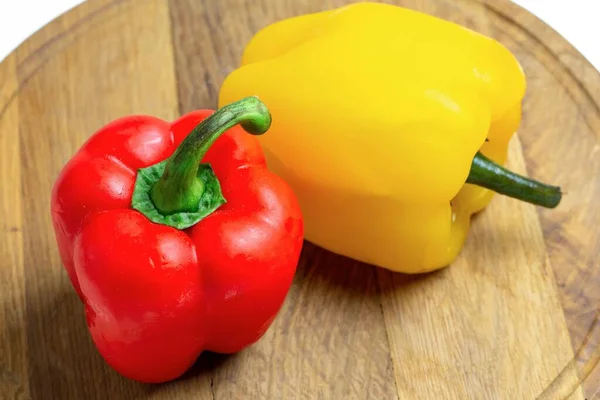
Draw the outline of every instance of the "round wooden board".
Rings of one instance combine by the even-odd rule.
[[[475,220],[465,250],[450,268],[422,276],[403,276],[345,259],[306,243],[293,287],[276,321],[259,343],[234,356],[204,354],[186,377],[165,385],[144,385],[124,379],[105,365],[88,335],[81,306],[60,263],[49,216],[49,194],[59,169],[91,133],[114,118],[139,112],[171,120],[192,109],[215,107],[219,84],[237,66],[245,44],[260,27],[285,17],[340,6],[344,0],[92,0],[60,17],[28,39],[0,65],[0,335],[0,399],[295,399],[534,399],[593,398],[600,387],[600,373],[591,374],[582,387],[577,385],[597,359],[600,266],[596,261],[600,246],[600,210],[595,201],[600,195],[600,75],[575,49],[545,24],[507,0],[408,0],[395,3],[449,19],[495,38],[510,48],[522,64],[529,80],[523,122],[510,150],[509,168],[562,186],[567,193],[559,209],[545,210],[499,196]]]

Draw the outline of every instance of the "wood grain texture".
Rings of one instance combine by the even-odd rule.
[[[278,318],[260,342],[235,356],[204,354],[191,371],[178,381],[152,387],[125,380],[105,365],[89,338],[80,304],[60,263],[49,219],[49,191],[60,168],[90,134],[110,120],[130,113],[148,113],[168,120],[196,108],[216,107],[219,84],[238,64],[244,45],[259,28],[278,19],[347,4],[345,0],[220,0],[90,0],[43,28],[0,64],[0,225],[0,399],[441,399],[535,399],[567,367],[553,388],[559,392],[577,379],[600,342],[600,320],[598,316],[600,271],[596,261],[600,247],[600,213],[595,206],[600,190],[600,75],[565,41],[536,18],[506,0],[404,0],[391,2],[448,19],[498,39],[516,55],[529,78],[523,123],[510,148],[509,167],[539,179],[561,184],[567,193],[559,209],[543,210],[499,196],[475,219],[466,247],[452,267],[434,273],[410,277],[379,269],[332,254],[306,243],[294,283]],[[594,399],[600,384],[600,371],[574,392],[570,399]]]
[[[536,398],[571,359],[569,336],[562,316],[561,305],[554,287],[553,272],[546,255],[541,228],[533,207],[505,198],[496,198],[487,211],[478,217],[465,248],[453,266],[400,291],[389,290],[390,296],[384,296],[384,309],[390,335],[395,340],[394,349],[395,359],[403,360],[404,368],[396,368],[401,398],[426,398],[432,394],[437,398],[474,398],[473,392],[482,398]],[[511,142],[509,167],[515,171],[526,173],[517,138]],[[381,272],[382,280],[393,285],[402,279],[391,274]],[[414,376],[424,376],[428,379],[419,379]],[[582,398],[580,394],[571,398]]]

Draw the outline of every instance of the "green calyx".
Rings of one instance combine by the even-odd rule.
[[[211,166],[206,164],[200,164],[197,172],[196,179],[202,189],[199,193],[200,195],[196,210],[175,212],[168,214],[164,214],[156,208],[151,196],[152,189],[160,179],[164,172],[167,162],[167,160],[143,169],[139,170],[133,195],[132,202],[134,208],[141,212],[149,219],[154,222],[174,227],[178,229],[184,229],[194,225],[217,209],[226,202],[222,194],[219,182],[213,171]]]
[[[210,147],[221,134],[239,123],[246,132],[255,135],[263,134],[270,128],[271,116],[266,106],[256,97],[248,97],[223,107],[216,111],[194,128],[172,155],[166,160],[138,171],[131,206],[142,213],[151,221],[181,229],[189,228],[219,208],[227,200],[223,197],[220,184],[210,165],[200,163]]]

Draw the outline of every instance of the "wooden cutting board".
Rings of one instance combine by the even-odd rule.
[[[235,356],[204,354],[186,377],[166,385],[144,385],[126,380],[106,366],[88,335],[81,306],[60,263],[49,216],[49,191],[60,168],[92,132],[112,119],[132,113],[148,113],[168,120],[195,108],[215,107],[218,89],[225,76],[237,66],[244,46],[257,29],[280,18],[340,6],[344,0],[91,0],[54,21],[26,41],[0,65],[0,398],[7,399],[508,399],[562,398],[592,399],[600,386],[600,373],[592,374],[583,387],[577,387],[578,375],[586,376],[597,359],[600,264],[596,261],[600,250],[600,143],[600,75],[575,49],[545,24],[507,0],[408,0],[395,3],[452,20],[500,40],[519,58],[529,79],[522,126],[510,149],[509,168],[561,186],[567,192],[559,209],[546,210],[498,196],[476,220],[460,258],[451,267],[431,274],[410,277],[385,271],[331,254],[307,243],[290,293],[273,326],[259,343]]]

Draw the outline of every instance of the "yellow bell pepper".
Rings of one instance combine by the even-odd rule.
[[[250,95],[257,95],[270,109],[273,120],[269,134],[260,137],[270,167],[290,184],[299,198],[305,220],[305,239],[333,252],[394,271],[409,273],[427,272],[449,265],[461,250],[469,228],[471,216],[489,204],[493,191],[546,207],[555,207],[561,199],[560,190],[512,173],[499,165],[505,162],[508,142],[520,123],[521,104],[526,88],[524,74],[516,58],[498,42],[453,23],[401,7],[377,3],[356,3],[338,9],[295,17],[277,22],[260,30],[245,48],[240,68],[228,75],[221,88],[219,101],[221,106]]]

